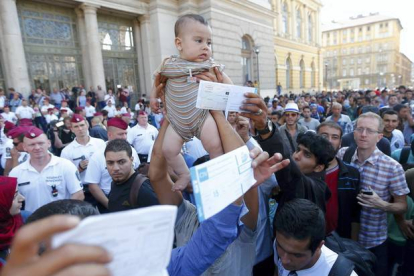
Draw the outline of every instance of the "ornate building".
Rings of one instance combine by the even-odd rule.
[[[371,14],[368,16],[359,16],[351,18],[347,21],[341,22],[333,22],[325,26],[322,35],[324,51],[324,61],[325,71],[324,86],[328,89],[348,89],[385,87],[393,87],[403,84],[410,84],[411,62],[404,54],[400,53],[400,33],[402,26],[399,19],[377,14]]]
[[[322,87],[322,72],[323,72],[320,42],[320,10],[323,4],[318,0],[272,0],[273,6],[277,14],[277,18],[274,23],[275,39],[274,39],[276,71],[276,82],[282,86],[283,93],[290,91],[296,93],[314,91],[320,91]]]
[[[196,13],[205,17],[209,22],[213,31],[213,55],[216,61],[226,65],[226,72],[235,84],[242,85],[248,80],[258,81],[262,95],[272,95],[276,93],[277,81],[282,84],[283,92],[307,90],[320,87],[319,34],[319,12],[320,4],[318,0],[243,0],[239,1],[225,0],[202,1],[202,0],[177,1],[159,0],[0,0],[0,87],[13,87],[27,96],[34,87],[43,86],[47,91],[56,88],[72,87],[81,84],[87,87],[101,85],[104,89],[128,86],[137,94],[148,94],[152,86],[153,74],[163,58],[177,53],[174,44],[174,24],[179,16],[188,13]]]

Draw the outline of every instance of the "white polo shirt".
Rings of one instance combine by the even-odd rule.
[[[73,112],[69,107],[61,107],[60,110],[63,111],[61,110],[66,110],[68,115],[71,116],[72,116]]]
[[[130,143],[133,145],[138,154],[142,154],[147,155],[149,154],[150,149],[154,143],[154,142],[158,135],[158,130],[153,126],[149,124],[148,123],[146,128],[142,127],[138,124],[131,128],[130,140],[131,139]]]
[[[111,185],[112,179],[108,171],[106,166],[106,162],[104,152],[106,148],[106,145],[95,152],[89,160],[88,168],[87,168],[84,180],[85,184],[93,183],[94,184],[98,184],[105,194],[108,195],[111,189]],[[134,148],[131,146],[132,151],[133,163],[135,169],[137,169],[140,164],[140,161],[136,152]]]
[[[51,155],[51,160],[40,173],[34,169],[30,163],[30,158],[26,161],[16,167],[10,172],[9,176],[17,178],[19,192],[25,197],[25,210],[33,212],[42,206],[53,201],[64,199],[70,199],[71,195],[82,190],[82,186],[80,180],[80,176],[76,167],[69,160]]]
[[[49,108],[54,108],[55,106],[49,103],[49,105],[44,105],[41,107],[41,111],[42,113],[46,113],[47,112]]]
[[[95,152],[102,148],[106,148],[106,142],[101,139],[90,137],[89,141],[86,145],[82,145],[77,142],[76,138],[68,145],[63,149],[61,153],[61,157],[66,159],[70,161],[78,168],[80,162],[84,160],[89,160]],[[80,173],[81,179],[81,184],[85,184],[84,180],[86,172],[86,170]]]
[[[8,121],[13,123],[16,124],[18,119],[15,114],[15,113],[10,111],[9,113],[4,113],[6,112],[1,113],[1,114],[5,121]]]
[[[404,136],[402,132],[400,130],[396,129],[392,131],[392,138],[390,142],[391,149],[391,153],[392,152],[396,150],[401,149],[404,147],[405,143]]]
[[[15,112],[16,115],[20,116],[20,119],[32,119],[35,112],[30,106],[18,106]]]
[[[50,124],[50,122],[55,120],[59,120],[59,118],[54,114],[46,114],[45,116],[44,114],[45,121],[46,119],[47,124]]]
[[[114,105],[110,106],[106,105],[108,106],[106,106],[102,109],[108,111],[108,118],[112,118],[115,117],[115,116],[117,112],[116,107]]]
[[[11,159],[11,149],[14,147],[12,139],[7,138],[7,140],[4,147],[4,153],[1,157],[0,161],[2,168],[5,168],[6,163],[7,159]],[[20,154],[18,160],[18,164],[20,164],[27,160],[29,156],[27,152],[20,152]]]
[[[90,105],[89,107],[87,106],[84,107],[86,115],[86,117],[93,117],[93,116],[96,112],[96,110],[94,106]]]
[[[188,154],[194,158],[197,159],[206,155],[208,155],[208,153],[204,148],[200,139],[193,137],[192,139],[184,144],[185,149],[187,153]]]

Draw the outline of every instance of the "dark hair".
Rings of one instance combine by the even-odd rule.
[[[365,96],[364,98],[366,102],[367,103],[371,103],[371,98],[369,96]]]
[[[309,150],[313,154],[317,160],[317,165],[324,165],[325,169],[335,156],[335,151],[333,147],[329,141],[325,138],[313,132],[309,131],[304,133],[300,133],[297,138],[297,144],[303,146]]]
[[[336,123],[332,121],[326,121],[322,123],[317,126],[316,131],[319,135],[319,132],[320,128],[324,127],[328,127],[333,128],[340,131],[340,137],[342,137],[343,131],[341,127]]]
[[[393,109],[395,111],[398,113],[399,113],[401,109],[407,108],[409,107],[403,104],[398,104],[394,106]]]
[[[205,18],[199,15],[195,14],[187,14],[182,16],[176,21],[174,29],[175,33],[175,36],[178,37],[183,26],[188,23],[188,21],[192,20],[200,23],[206,26],[208,26],[208,22],[205,19]]]
[[[95,208],[89,203],[84,201],[71,199],[62,199],[64,200],[59,200],[51,202],[39,208],[33,213],[27,219],[26,223],[30,223],[53,215],[60,214],[68,214],[77,216],[82,219],[94,215],[99,215],[99,213],[96,208]]]
[[[381,114],[381,116],[383,119],[385,115],[397,115],[398,117],[398,113],[394,110],[387,110]]]
[[[104,116],[108,116],[108,111],[106,110],[101,110],[102,115]]]
[[[318,206],[309,200],[297,198],[286,202],[277,214],[275,218],[275,231],[288,238],[292,238],[298,240],[303,240],[310,239],[309,248],[313,255],[320,244],[324,239],[325,235],[325,219],[324,214]]]
[[[309,109],[310,111],[310,106],[304,106],[302,109],[302,110]]]
[[[131,146],[127,141],[120,139],[114,139],[116,140],[112,140],[107,143],[106,148],[104,152],[105,158],[108,151],[109,152],[119,152],[124,151],[126,152],[128,157],[132,157],[132,151]]]

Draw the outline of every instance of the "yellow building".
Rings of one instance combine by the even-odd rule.
[[[272,5],[276,12],[276,19],[274,25],[275,36],[274,40],[275,47],[276,79],[276,83],[282,85],[282,93],[286,93],[290,91],[297,93],[304,92],[320,91],[322,87],[322,75],[323,67],[320,43],[320,10],[323,4],[318,0],[272,0]]]
[[[334,89],[363,89],[379,87],[393,87],[410,82],[411,66],[411,61],[400,53],[400,34],[402,27],[400,20],[396,18],[380,15],[376,13],[365,16],[360,15],[356,17],[351,17],[348,21],[338,22],[334,21],[329,24],[322,26],[322,43],[324,51],[324,87],[329,90]]]

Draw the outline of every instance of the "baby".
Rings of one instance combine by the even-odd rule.
[[[165,97],[167,116],[170,123],[166,132],[163,144],[163,152],[168,164],[173,170],[177,174],[178,178],[174,185],[173,190],[182,190],[186,188],[190,181],[190,176],[189,171],[183,158],[179,156],[183,143],[195,136],[201,140],[204,147],[208,152],[211,158],[215,158],[223,153],[221,142],[216,124],[209,111],[196,108],[197,91],[199,85],[196,80],[195,75],[205,72],[214,72],[213,68],[217,66],[221,72],[223,66],[214,63],[211,50],[211,38],[212,32],[206,20],[202,16],[191,14],[182,16],[178,19],[175,25],[175,44],[179,52],[179,56],[173,56],[164,60],[158,72],[163,76],[168,78],[165,88]],[[223,72],[223,83],[231,83],[231,81]]]

